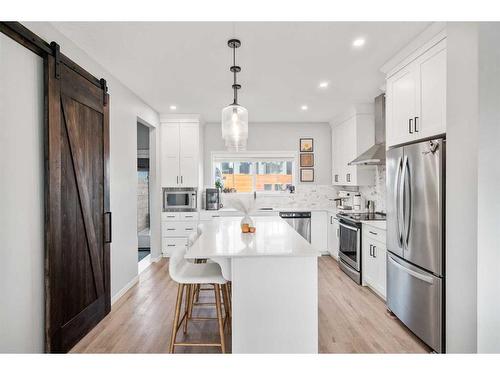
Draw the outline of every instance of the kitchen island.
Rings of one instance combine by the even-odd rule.
[[[186,259],[208,258],[218,262],[232,281],[232,353],[318,353],[318,273],[317,258],[321,254],[280,217],[253,217],[256,229],[255,233],[241,233],[240,223],[241,217],[226,217],[216,219],[201,225],[201,235],[186,252]]]

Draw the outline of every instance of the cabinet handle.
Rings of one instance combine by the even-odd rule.
[[[190,227],[186,227],[185,230],[190,231],[191,231],[195,228]]]
[[[338,182],[338,174],[335,174],[334,180],[336,181],[334,182]]]
[[[376,246],[373,246],[373,257],[376,258]]]
[[[412,134],[413,134],[413,130],[412,127],[413,119],[409,119],[409,133]]]
[[[333,216],[330,216],[330,224],[333,224]]]
[[[181,184],[183,184],[183,176],[181,176]]]
[[[167,228],[167,231],[173,231],[176,229],[174,228]]]
[[[176,179],[176,183],[179,184],[179,176],[177,176]]]
[[[419,130],[417,128],[417,121],[419,118],[420,117],[415,117],[414,120],[414,130],[415,132],[419,132]]]
[[[378,235],[378,234],[372,231],[369,231],[369,233],[374,235]]]
[[[372,256],[372,251],[373,245],[370,244],[370,246],[369,255]]]
[[[220,217],[220,215],[212,215],[212,218]]]
[[[175,247],[175,244],[168,244],[167,247]]]
[[[348,173],[347,175],[346,173],[346,178],[347,182],[351,182],[350,173]]]

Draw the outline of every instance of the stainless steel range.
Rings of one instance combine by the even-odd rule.
[[[361,285],[361,270],[362,228],[362,221],[375,220],[385,220],[386,218],[385,214],[379,213],[347,213],[338,213],[337,216],[339,220],[340,233],[339,240],[339,265],[342,270],[357,283]]]

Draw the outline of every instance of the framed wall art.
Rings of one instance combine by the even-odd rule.
[[[314,153],[301,153],[300,156],[300,167],[314,167]]]
[[[303,182],[314,182],[314,169],[312,168],[301,168],[300,171],[300,181]]]
[[[300,138],[300,152],[313,152],[314,150],[314,142],[313,138]]]

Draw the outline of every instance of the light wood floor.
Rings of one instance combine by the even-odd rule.
[[[356,284],[340,271],[336,262],[331,257],[323,256],[319,260],[319,353],[422,353],[429,352],[428,348],[396,319],[389,315],[382,300],[369,290]],[[177,286],[168,276],[168,261],[164,259],[157,263],[154,263],[140,275],[138,283],[113,305],[111,313],[71,350],[75,353],[167,353],[170,336]],[[192,322],[187,337],[191,340],[215,341],[217,337],[216,321]],[[217,348],[179,348],[175,352],[219,352]],[[214,316],[213,308],[199,308],[195,310],[199,316]],[[206,301],[214,299],[211,292],[205,290],[202,300]],[[230,351],[230,335],[226,333],[226,342]],[[183,341],[182,329],[179,333],[179,339]]]

